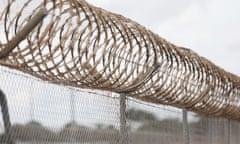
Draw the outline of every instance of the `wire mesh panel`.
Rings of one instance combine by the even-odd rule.
[[[182,115],[181,110],[175,108],[163,106],[159,106],[141,102],[133,99],[128,99],[127,104],[127,110],[126,110],[128,129],[128,140],[130,144],[147,144],[145,143],[154,144],[170,144],[168,143],[175,144],[182,144],[183,142],[182,129]]]
[[[189,124],[190,136],[190,143],[197,143],[195,144],[202,143],[210,143],[210,141],[208,135],[208,118],[204,117],[201,117],[197,115],[190,113],[189,116],[191,117],[196,121],[194,121]]]
[[[229,126],[229,143],[232,144],[239,144],[240,140],[240,136],[239,138],[240,132],[240,124],[238,122],[234,121],[230,121]]]
[[[2,68],[0,70],[0,86],[4,91],[7,96],[12,123],[11,132],[12,138],[18,143],[24,144],[27,143],[40,143],[38,142],[47,143],[72,143],[76,142],[81,143],[97,143],[95,144],[109,143],[113,144],[119,142],[119,128],[120,124],[119,119],[119,98],[110,94],[112,93],[95,91],[79,90],[66,87],[49,84],[29,77],[21,73]],[[3,122],[1,118],[0,123],[0,143],[5,142],[4,135]]]
[[[120,95],[99,91],[76,89],[47,83],[19,72],[0,67],[0,86],[4,91],[7,96],[10,112],[11,119],[13,124],[11,128],[11,136],[18,144],[39,143],[43,144],[47,143],[62,144],[76,143],[85,144],[121,144],[121,127],[123,126],[121,120],[121,110]],[[182,144],[184,140],[184,136],[182,117],[182,110],[171,107],[151,104],[130,98],[126,98],[126,108],[124,113],[126,120],[126,133],[124,138],[126,143],[133,144],[169,144]],[[190,133],[190,144],[200,144],[204,143],[211,144],[239,144],[240,123],[225,119],[219,119],[206,117],[192,113],[188,113],[188,122]],[[0,143],[6,142],[6,136],[4,132],[4,128],[2,119],[0,119]]]
[[[237,135],[239,134],[239,126],[240,126],[238,122],[233,121],[225,119],[215,118],[209,118],[204,116],[198,115],[191,113],[190,116],[193,120],[194,121],[190,121],[189,125],[190,129],[190,143],[193,144],[200,144],[204,143],[213,144],[235,144],[239,143],[239,139]]]
[[[23,71],[41,79],[49,81],[53,83],[69,85],[80,88],[90,88],[113,91],[119,93],[124,93],[130,96],[141,100],[159,104],[164,104],[186,109],[202,114],[239,120],[240,118],[239,106],[240,98],[240,77],[228,72],[217,66],[205,58],[188,49],[174,45],[137,23],[120,15],[98,8],[89,4],[84,0],[44,0],[40,1],[36,0],[23,0],[25,1],[3,0],[4,8],[0,10],[0,20],[2,24],[0,28],[3,33],[0,39],[0,64]],[[36,17],[36,25],[31,25],[31,21],[33,24]],[[21,34],[23,31],[25,35]]]

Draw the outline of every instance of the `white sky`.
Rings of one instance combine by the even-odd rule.
[[[240,59],[240,7],[240,0],[86,0],[90,3],[114,12],[121,14],[138,22],[167,40],[177,45],[189,48],[212,61],[216,64],[230,72],[240,75],[240,65],[238,62]]]
[[[92,4],[122,15],[136,21],[171,42],[177,45],[192,49],[201,55],[209,59],[221,67],[240,76],[240,73],[240,19],[240,0],[86,0]],[[39,86],[31,86],[28,81],[20,80],[14,77],[4,75],[0,73],[1,77],[0,86],[7,93],[9,101],[11,113],[14,115],[12,118],[14,122],[19,122],[23,123],[29,120],[29,116],[27,117],[21,113],[30,114],[29,107],[31,91],[33,93],[37,92],[38,94],[39,103],[33,104],[37,107],[41,107],[41,110],[36,111],[34,116],[42,122],[49,126],[58,127],[69,121],[70,111],[68,106],[69,104],[69,99],[63,96],[69,92],[65,89],[62,95],[58,93],[62,91],[61,88],[46,87],[41,84],[36,84]],[[91,103],[97,107],[90,107],[95,114],[89,115],[84,107],[88,107],[92,96],[86,96],[89,98],[82,100],[82,105],[78,105],[77,112],[82,113],[85,111],[84,117],[90,119],[96,116],[101,123],[107,119],[95,113],[103,106],[97,102]],[[119,116],[113,111],[107,111],[112,108],[113,108],[116,103],[110,100],[101,99],[103,103],[110,103],[101,110],[111,114],[111,119],[106,122],[111,123],[116,123],[115,119]],[[52,101],[50,98],[56,96],[60,99]],[[58,115],[61,113],[67,115],[66,117]],[[81,116],[77,116],[77,120],[82,120]],[[2,122],[0,118],[0,130],[1,132]],[[45,90],[41,93],[41,88]],[[30,91],[31,87],[35,90]],[[15,87],[19,90],[14,90]],[[55,90],[53,92],[51,88]]]

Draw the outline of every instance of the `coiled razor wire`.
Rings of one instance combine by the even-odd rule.
[[[41,1],[35,0],[3,0],[0,11],[0,33],[1,31],[0,44],[1,55],[0,64],[28,73],[41,79],[49,81],[54,83],[67,85],[80,88],[89,88],[112,91],[126,94],[137,99],[158,104],[164,104],[186,109],[209,116],[231,118],[231,119],[240,120],[240,81],[239,77],[225,71],[206,59],[198,55],[191,50],[173,45],[157,35],[135,22],[122,16],[110,12],[93,6],[82,0],[47,0]],[[9,50],[9,45],[17,35],[21,34],[22,30],[42,9],[46,10],[47,16],[25,37],[21,36],[21,43],[17,44],[15,48]]]

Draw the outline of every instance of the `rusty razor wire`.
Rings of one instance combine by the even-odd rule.
[[[0,41],[0,64],[22,71],[44,80],[55,83],[67,85],[80,88],[89,88],[112,91],[126,94],[137,99],[158,104],[164,104],[186,109],[209,116],[231,118],[231,119],[240,120],[240,81],[239,77],[225,71],[206,59],[200,56],[188,49],[176,46],[172,44],[135,22],[124,17],[93,6],[82,0],[47,0],[41,1],[35,0],[25,0],[21,1],[7,0],[3,0],[2,6],[0,10],[0,30],[1,34]],[[21,32],[26,26],[42,9],[46,9],[47,16],[29,33],[23,34]],[[21,42],[15,46],[11,46],[10,43],[17,35],[22,35]]]

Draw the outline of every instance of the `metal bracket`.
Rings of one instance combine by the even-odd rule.
[[[25,39],[30,32],[40,23],[47,14],[47,9],[45,8],[41,8],[24,27],[18,32],[17,33],[7,44],[3,44],[3,47],[1,51],[0,52],[0,59],[1,59],[7,56],[21,41]]]

